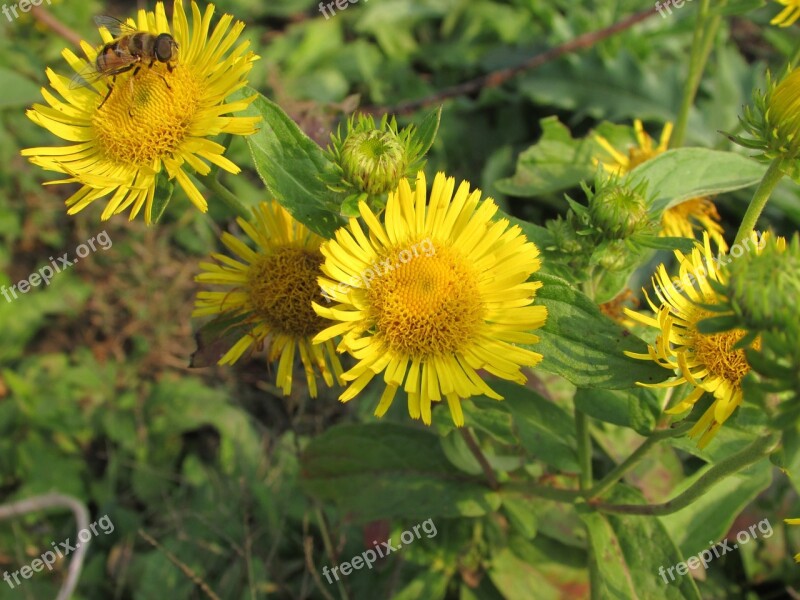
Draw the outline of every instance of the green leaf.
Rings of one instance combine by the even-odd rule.
[[[586,569],[582,566],[585,562],[585,552],[572,548],[541,535],[529,541],[512,531],[508,546],[492,556],[488,574],[494,584],[500,591],[504,600],[560,600],[566,598],[589,598],[589,593]]]
[[[440,123],[442,111],[442,105],[434,111],[428,114],[417,128],[414,138],[421,146],[420,155],[426,154],[433,144],[437,134]]]
[[[429,600],[442,600],[446,597],[447,585],[450,579],[448,575],[442,571],[428,570],[415,577],[414,580],[391,597],[395,600],[416,600],[422,598]]]
[[[574,423],[572,417],[554,403],[545,399],[531,389],[506,381],[492,381],[490,386],[505,398],[497,405],[508,409],[513,417],[512,424],[523,447],[534,457],[562,471],[569,472],[579,472],[579,467],[577,459]]]
[[[15,72],[0,66],[0,89],[4,90],[0,98],[0,110],[8,108],[20,108],[41,100],[40,87],[30,80]]]
[[[618,391],[595,389],[590,390],[581,388],[577,390],[574,399],[576,408],[590,416],[604,422],[630,428],[643,435],[647,435],[652,431],[661,412],[658,396],[652,390],[645,388],[639,388],[632,390]]]
[[[174,190],[174,185],[168,178],[166,174],[162,171],[157,175],[151,217],[151,222],[156,225],[163,215],[172,197]]]
[[[623,515],[605,515],[595,512],[584,512],[581,517],[589,532],[589,537],[599,575],[598,598],[623,598],[631,600],[648,600],[652,598],[667,600],[700,600],[701,596],[691,576],[687,574],[665,582],[659,574],[659,568],[668,569],[684,560],[670,536],[666,527],[657,519]],[[613,491],[612,502],[624,504],[642,502],[641,494],[625,486],[617,486]]]
[[[269,193],[299,221],[313,231],[326,238],[331,238],[334,231],[345,223],[338,215],[338,205],[334,195],[320,179],[320,175],[332,166],[320,147],[306,135],[290,117],[277,105],[251,88],[246,88],[238,94],[241,98],[257,95],[257,99],[246,110],[239,114],[245,116],[260,116],[263,120],[258,131],[246,138],[257,171]]]
[[[678,237],[660,237],[648,235],[634,235],[631,239],[640,246],[660,250],[679,250],[684,253],[690,253],[696,244],[696,241],[688,238]]]
[[[528,197],[542,195],[572,187],[582,180],[591,178],[596,170],[591,161],[591,157],[600,153],[600,147],[593,139],[574,139],[566,126],[559,122],[557,117],[548,117],[540,121],[543,132],[539,141],[521,154],[518,160],[516,173],[512,177],[495,182],[496,188],[505,194]]]
[[[755,185],[760,181],[766,170],[766,166],[754,160],[734,153],[700,148],[682,148],[667,151],[641,164],[625,177],[624,182],[633,185],[643,180],[648,180],[648,194],[653,203],[650,210],[659,215],[666,209],[690,198],[718,194]]]
[[[480,516],[497,509],[500,504],[499,496],[483,485],[482,478],[462,474],[451,465],[441,448],[438,436],[428,431],[389,423],[334,426],[309,443],[301,459],[302,468],[301,483],[309,493],[321,499],[335,502],[344,510],[355,513],[358,519],[365,521],[396,517],[413,518]]]
[[[535,332],[541,337],[539,342],[528,347],[544,356],[538,368],[560,375],[579,387],[613,389],[634,388],[637,382],[656,383],[664,380],[670,373],[652,362],[630,358],[624,355],[624,351],[647,353],[646,345],[642,340],[601,313],[597,305],[563,279],[537,272],[532,278],[542,281],[544,285],[537,291],[536,302],[547,307],[548,314],[545,326]]]

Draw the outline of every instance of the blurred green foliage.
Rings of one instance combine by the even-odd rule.
[[[226,207],[212,203],[210,218],[187,209],[185,198],[176,197],[156,230],[116,219],[101,226],[96,205],[69,219],[63,211],[64,189],[40,185],[50,177],[19,157],[20,148],[54,144],[52,137],[23,117],[24,108],[39,100],[47,66],[66,73],[60,52],[68,43],[27,14],[12,22],[0,21],[0,285],[9,285],[106,228],[115,244],[11,303],[0,296],[0,502],[55,490],[84,499],[93,515],[109,514],[116,530],[93,540],[75,599],[207,598],[197,580],[226,599],[339,597],[341,589],[321,576],[332,550],[343,560],[430,517],[438,527],[435,539],[422,538],[394,558],[344,579],[350,598],[458,598],[472,600],[584,597],[587,593],[585,524],[597,534],[595,552],[634,533],[664,548],[659,556],[638,556],[635,546],[623,549],[649,597],[726,597],[775,598],[800,579],[785,550],[800,548],[798,531],[784,531],[777,515],[797,507],[797,491],[754,467],[736,476],[692,509],[647,524],[632,517],[610,521],[567,512],[561,505],[486,491],[481,503],[463,491],[475,487],[481,469],[451,425],[435,421],[439,435],[407,426],[402,407],[392,409],[382,424],[354,424],[324,433],[330,424],[369,415],[372,397],[342,408],[332,394],[311,402],[302,388],[289,399],[280,398],[262,358],[235,369],[186,369],[195,346],[189,322],[197,262],[217,247],[217,223],[233,220]],[[221,0],[216,6],[248,22],[245,35],[260,56],[249,83],[275,101],[314,139],[324,144],[355,93],[362,105],[385,108],[433,96],[448,87],[520,62],[649,6],[634,0],[364,0],[326,20],[314,0]],[[439,134],[428,158],[428,173],[440,170],[484,188],[509,214],[537,223],[568,211],[564,191],[579,193],[578,181],[589,176],[585,166],[525,171],[548,163],[548,144],[575,145],[597,126],[611,140],[615,123],[644,119],[655,132],[677,113],[691,38],[691,11],[689,5],[668,19],[654,18],[579,52],[570,53],[499,85],[445,100]],[[753,10],[759,2],[737,2],[725,23],[690,121],[688,144],[731,150],[722,131],[735,132],[740,108],[763,79],[765,65],[778,70],[797,41],[794,33],[765,26],[777,7]],[[473,410],[492,467],[510,472],[520,468],[540,478],[568,478],[577,471],[568,416],[558,396],[551,403],[532,390],[525,402],[509,397],[498,412]],[[635,471],[635,482],[652,501],[698,476],[702,460],[725,458],[751,441],[753,434],[733,424],[719,433],[719,443],[703,452],[679,438]],[[638,390],[613,391],[602,405],[578,399],[602,424],[596,435],[604,468],[630,453],[652,427],[658,400]],[[770,516],[777,534],[716,562],[703,581],[661,586],[655,570],[678,552],[689,557],[708,545],[691,533],[700,525],[714,539]],[[0,523],[0,571],[16,570],[75,531],[71,517],[53,512]],[[130,16],[137,3],[60,0],[47,8],[61,23],[97,44],[93,15]],[[0,599],[36,600],[54,597],[67,571],[63,560],[52,574],[38,574],[13,591],[0,581]],[[800,225],[798,188],[783,183],[764,217],[780,234]],[[247,205],[265,196],[256,172],[226,181]],[[399,472],[391,489],[374,489],[364,484],[382,456]],[[749,195],[733,190],[718,200],[725,222],[738,223]],[[228,155],[239,164],[250,164],[246,142],[235,139]],[[606,597],[625,597],[627,582],[612,578]],[[800,450],[789,445],[784,465],[797,472]],[[421,481],[442,485],[440,495],[420,497]],[[440,103],[434,96],[428,107],[400,120],[417,122]],[[552,287],[554,307],[563,292]],[[159,541],[156,548],[138,530]]]

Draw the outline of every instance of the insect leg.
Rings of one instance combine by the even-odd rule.
[[[97,108],[98,112],[109,98],[111,93],[114,88],[114,82],[116,81],[116,77],[115,76],[111,78],[112,82],[108,84],[108,91],[106,95],[100,104]]]

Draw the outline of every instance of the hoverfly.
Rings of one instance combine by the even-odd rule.
[[[113,82],[118,75],[133,69],[134,77],[145,63],[150,68],[157,62],[164,63],[170,73],[174,68],[173,62],[177,59],[178,45],[171,34],[166,33],[156,34],[140,31],[128,24],[111,16],[98,16],[94,19],[97,27],[106,27],[115,39],[105,44],[99,51],[94,63],[73,78],[70,88],[89,86],[94,82],[103,78],[111,78]],[[98,111],[105,104],[113,89],[113,83],[108,83],[108,92],[98,107]],[[168,88],[168,81],[162,76]]]

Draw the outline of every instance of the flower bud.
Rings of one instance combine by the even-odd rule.
[[[744,246],[748,242],[760,245],[738,258],[732,259],[728,266],[728,294],[733,308],[740,316],[749,329],[764,330],[785,330],[800,321],[800,304],[797,299],[800,295],[800,239],[796,234],[788,246],[784,238],[772,236],[765,233],[759,242],[755,235],[739,244]]]
[[[592,224],[602,230],[611,239],[624,239],[645,228],[649,225],[651,220],[648,214],[647,205],[639,187],[632,189],[626,186],[614,183],[602,187],[590,200],[589,207],[589,212]]]
[[[381,194],[393,190],[404,175],[408,166],[404,145],[399,140],[397,134],[391,131],[372,130],[364,132],[356,132],[347,136],[342,147],[342,167],[345,179],[355,187],[371,195]]]

